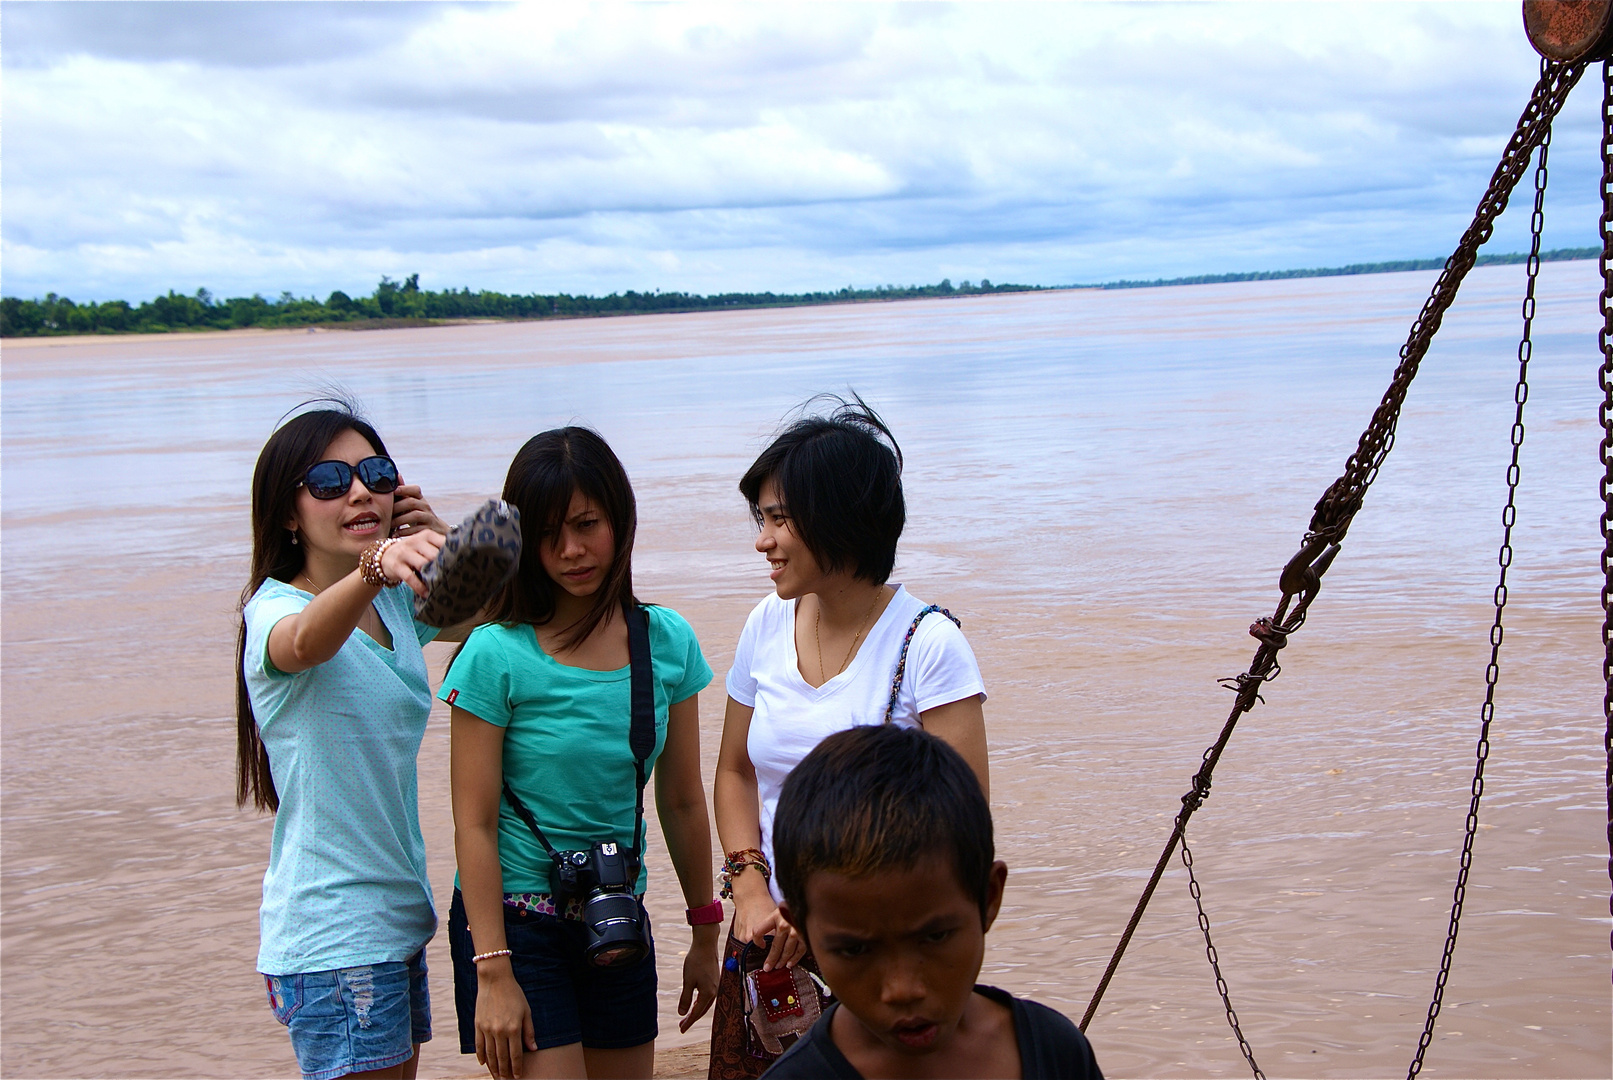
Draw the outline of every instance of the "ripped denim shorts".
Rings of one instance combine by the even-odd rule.
[[[415,1046],[432,1038],[426,963],[423,950],[407,961],[287,975],[264,975],[270,1007],[289,1032],[303,1080],[331,1080],[351,1073],[387,1068],[410,1060]]]

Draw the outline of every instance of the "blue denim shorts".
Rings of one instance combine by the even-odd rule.
[[[303,1080],[331,1080],[351,1073],[387,1068],[410,1060],[415,1046],[432,1038],[426,963],[423,950],[406,961],[288,975],[264,975],[270,1007],[278,1020],[288,1028]]]
[[[658,1036],[656,965],[652,939],[650,954],[636,964],[621,968],[595,968],[584,960],[585,930],[580,921],[504,906],[506,945],[512,952],[512,968],[531,1010],[539,1050],[576,1043],[592,1049],[624,1049],[649,1043]],[[456,888],[450,909],[449,932],[461,1053],[475,1053],[475,1005],[478,985],[472,945],[461,894]]]

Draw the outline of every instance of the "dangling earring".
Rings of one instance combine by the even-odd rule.
[[[293,530],[291,530],[291,543],[295,546],[299,544],[297,533]]]

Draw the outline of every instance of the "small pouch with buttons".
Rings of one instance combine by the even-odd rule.
[[[753,974],[754,986],[759,1005],[769,1021],[779,1022],[788,1017],[803,1017],[805,1012],[801,991],[797,988],[793,970],[785,968],[776,968],[770,971],[759,971]]]
[[[746,997],[746,1016],[751,1030],[767,1053],[778,1055],[808,1030],[821,1014],[824,1002],[818,985],[804,963],[791,968],[779,967],[770,971],[752,970],[744,971]],[[754,951],[765,956],[765,950]]]

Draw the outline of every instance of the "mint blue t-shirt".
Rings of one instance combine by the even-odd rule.
[[[373,604],[394,641],[388,650],[356,628],[332,659],[294,675],[278,671],[267,656],[269,633],[280,620],[303,610],[313,596],[272,578],[264,582],[245,606],[245,670],[248,692],[280,799],[260,912],[259,972],[284,975],[407,960],[435,934],[436,919],[418,816],[416,762],[432,697],[421,647],[438,632],[413,620],[412,594],[405,585],[382,590]]]
[[[637,846],[633,834],[637,777],[629,740],[631,667],[598,672],[559,663],[540,647],[532,624],[490,624],[475,628],[445,677],[438,697],[504,730],[503,773],[555,849],[584,850],[597,841]],[[649,766],[653,768],[665,744],[669,705],[699,693],[714,677],[691,627],[679,614],[665,607],[647,606],[655,702],[656,742]],[[504,892],[549,892],[550,859],[528,827],[501,798],[498,842]],[[642,894],[648,882],[642,859],[636,891]]]

